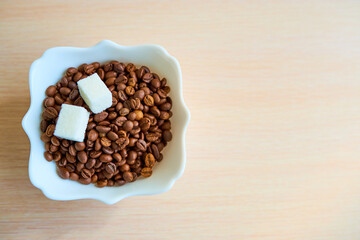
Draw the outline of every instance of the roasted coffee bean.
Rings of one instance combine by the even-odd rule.
[[[155,159],[159,159],[160,155],[160,154],[159,150],[156,144],[152,144],[151,146],[153,156],[154,154]]]
[[[67,162],[66,158],[62,158],[58,161],[58,165],[61,167],[64,167],[67,163]]]
[[[97,69],[97,73],[102,80],[105,78],[105,73],[103,69],[102,68],[98,68],[100,69]]]
[[[124,116],[128,115],[130,111],[128,108],[122,108],[121,110],[120,108],[119,115]]]
[[[162,89],[159,89],[157,92],[160,97],[162,98],[166,98],[167,97],[167,93]]]
[[[163,139],[167,142],[171,141],[172,139],[172,135],[170,131],[169,130],[165,130],[163,133]]]
[[[84,178],[91,178],[91,174],[92,175],[89,169],[83,168],[81,171],[81,176]]]
[[[65,168],[63,167],[59,167],[58,169],[58,173],[61,178],[65,179],[69,179],[70,175],[69,171]]]
[[[160,80],[156,78],[152,80],[151,79],[151,84],[154,88],[158,89],[161,85]]]
[[[79,172],[82,172],[80,171],[84,168],[85,164],[80,162],[77,162],[76,166],[76,170]]]
[[[113,174],[114,174],[117,168],[115,164],[111,162],[110,162],[106,164],[105,169],[108,173]]]
[[[159,118],[161,114],[161,111],[155,106],[154,106],[150,108],[150,112],[157,118]]]
[[[112,178],[114,174],[110,173],[105,170],[103,171],[102,172],[102,173],[108,180]]]
[[[46,90],[46,92],[45,92],[47,96],[52,97],[55,95],[56,91],[57,91],[56,86],[50,85],[52,86],[49,86]]]
[[[118,101],[115,97],[112,97],[112,103],[111,107],[115,107],[117,105]],[[106,110],[110,112],[110,109]]]
[[[120,102],[119,101],[115,107],[115,110],[118,112],[119,111],[123,108],[123,104]]]
[[[125,93],[129,96],[131,96],[135,94],[135,90],[134,87],[130,86],[127,86],[125,89]]]
[[[151,95],[147,95],[143,98],[145,99],[143,100],[146,105],[149,106],[153,106],[154,104],[154,99]]]
[[[119,90],[121,91],[118,91],[118,95],[119,99],[123,102],[127,100],[128,99],[127,96],[123,90]]]
[[[161,142],[157,144],[158,150],[160,152],[164,149],[165,145]]]
[[[48,152],[44,152],[44,156],[47,161],[51,162],[53,160],[53,156],[50,152],[46,151]]]
[[[116,77],[108,78],[104,77],[106,78],[105,85],[108,87],[112,86],[113,84],[114,86],[115,78]]]
[[[126,83],[130,86],[135,87],[137,82],[138,81],[134,78],[132,77],[128,79],[128,83]]]
[[[160,96],[156,93],[154,93],[153,96],[154,101],[155,105],[159,105],[159,104],[161,100]]]
[[[91,183],[96,183],[98,181],[98,177],[95,173],[91,178]]]
[[[121,155],[118,153],[114,153],[112,156],[115,161],[120,162],[122,159]]]
[[[141,100],[138,98],[134,98],[130,99],[130,108],[133,109],[138,109],[140,108]]]
[[[82,78],[83,74],[81,72],[77,72],[72,78],[73,82],[77,83],[75,82],[77,82]],[[71,88],[70,85],[69,87]]]
[[[100,144],[100,139],[99,138],[95,141],[94,146],[94,150],[96,151],[100,151],[102,147],[101,142]]]
[[[139,140],[136,142],[136,146],[140,151],[145,152],[147,148],[147,145],[145,141],[143,140]]]
[[[100,157],[100,161],[103,162],[111,162],[112,160],[112,156],[109,154],[101,154]]]
[[[47,136],[46,133],[43,133],[40,138],[41,138],[42,141],[45,142],[45,143],[50,142],[50,137]]]
[[[128,146],[130,147],[134,147],[136,143],[138,140],[137,138],[133,137],[134,138],[129,138],[129,142]]]
[[[110,114],[109,112],[108,118],[110,121],[116,119],[117,115],[117,113],[115,112],[111,112]]]
[[[78,72],[78,69],[73,67],[71,67],[67,69],[65,75],[69,77],[73,76],[74,74]]]
[[[70,92],[69,96],[70,100],[74,101],[76,99],[79,97],[79,93],[78,89],[75,89],[75,88]]]
[[[68,170],[70,172],[74,172],[76,168],[74,164],[70,163],[69,163],[65,166],[66,170]]]
[[[96,123],[92,122],[90,122],[89,124],[88,122],[87,131],[88,131],[94,128],[95,126],[96,128]]]
[[[116,185],[121,186],[122,186],[127,182],[125,180],[119,179],[121,180],[116,180],[115,184],[116,182]]]
[[[119,170],[122,172],[130,171],[130,166],[127,164],[123,164],[120,168]]]
[[[110,127],[104,126],[96,126],[96,130],[100,133],[107,133],[112,129]]]
[[[76,142],[74,145],[76,151],[83,151],[86,147],[85,143],[83,142]]]
[[[100,151],[91,151],[89,155],[91,157],[89,158],[94,158],[95,159],[101,156],[102,152]]]
[[[161,126],[160,128],[163,130],[170,130],[171,129],[171,125],[170,121],[164,121],[164,122]]]
[[[161,87],[162,87],[166,86],[167,82],[167,79],[165,78],[164,77],[161,81]]]
[[[129,121],[127,121],[123,124],[123,128],[125,131],[129,131],[133,129],[133,122],[128,120]]]
[[[103,179],[105,180],[98,180],[96,184],[97,187],[101,188],[107,186],[107,179]]]
[[[129,151],[128,154],[128,159],[132,160],[136,160],[137,156],[137,152],[135,151]]]
[[[121,130],[117,132],[117,134],[119,137],[120,138],[126,138],[127,136],[127,132],[123,130]]]
[[[119,86],[121,85],[121,90],[124,90],[126,87],[127,81],[128,83],[128,78],[124,75],[119,75],[115,80],[115,84]]]
[[[117,134],[115,132],[111,131],[110,130],[107,134],[107,136],[111,141],[115,141],[119,138]]]
[[[159,108],[161,109],[159,110],[165,111],[169,111],[171,109],[172,105],[169,103],[166,103],[162,104]]]
[[[75,145],[70,145],[69,148],[69,154],[73,156],[76,156],[77,151],[76,150],[74,146]]]
[[[128,172],[124,172],[123,175],[123,179],[127,182],[132,182],[133,180],[133,176],[131,172],[127,171]]]
[[[126,86],[127,85],[123,83],[119,83],[116,88],[118,91],[125,91]],[[119,98],[119,93],[118,96]]]
[[[135,116],[135,120],[140,121],[143,117],[143,112],[139,110],[134,110]]]
[[[95,71],[96,70],[100,67],[100,63],[98,62],[94,62],[90,64],[94,67]]]
[[[42,115],[45,120],[50,120],[56,118],[58,115],[58,111],[53,107],[48,107],[47,109],[46,107]]]
[[[60,142],[58,138],[56,136],[52,136],[50,140],[52,145],[56,146],[60,146]]]
[[[145,158],[144,162],[145,160],[145,165],[148,167],[152,168],[155,164],[155,158],[153,154],[149,153],[147,154],[146,154]]]
[[[94,167],[96,163],[96,160],[92,158],[91,158],[86,162],[85,167],[88,169],[90,169]]]
[[[167,94],[169,94],[171,90],[172,89],[168,86],[164,86],[166,87],[163,87],[163,91]]]
[[[58,146],[56,146],[52,144],[50,144],[49,148],[49,152],[53,153],[57,151],[58,151]]]
[[[147,177],[146,178],[151,176],[152,174],[152,168],[148,167],[146,167],[141,170],[141,174],[143,177]]]
[[[75,173],[70,173],[70,174],[69,178],[74,181],[77,181],[79,179],[79,175]]]
[[[93,141],[95,141],[98,137],[98,132],[96,130],[92,129],[88,132],[87,138],[88,136],[88,140]]]
[[[47,121],[43,120],[42,120],[40,124],[40,130],[43,132],[45,132],[48,125]]]
[[[92,75],[95,71],[95,69],[93,65],[91,64],[84,66],[84,72],[89,75]]]
[[[145,73],[142,78],[142,80],[146,83],[150,83],[153,79],[153,74],[149,73]]]
[[[81,96],[79,96],[74,102],[75,105],[79,106],[83,106],[84,104],[84,102]]]
[[[100,126],[106,126],[110,125],[110,122],[108,121],[102,121],[97,124]]]
[[[145,98],[145,94],[144,90],[143,90],[139,89],[141,90],[136,91],[133,96],[135,98],[139,98],[137,99],[143,100],[144,96]]]
[[[71,90],[70,88],[65,87],[61,87],[59,91],[62,95],[67,96],[70,94]]]
[[[45,133],[47,137],[52,137],[55,130],[55,125],[54,124],[50,124],[46,129]]]
[[[107,186],[110,186],[108,187],[114,186],[115,182],[114,181],[110,179],[111,180],[108,180]]]
[[[135,71],[136,67],[133,63],[128,63],[126,66],[126,70],[129,72],[131,72]]]
[[[122,73],[124,70],[125,69],[123,65],[119,63],[118,64],[114,64],[113,66],[113,70],[118,73]]]
[[[53,107],[55,104],[55,99],[52,97],[47,97],[46,99],[45,97],[44,104],[42,104],[46,107]]]
[[[101,163],[100,159],[97,159],[94,167],[96,169],[101,167],[102,165],[102,161]]]
[[[105,110],[104,112],[99,113],[94,115],[94,121],[99,122],[103,121],[107,118],[108,114]]]
[[[80,177],[78,180],[78,182],[82,184],[87,185],[91,183],[91,178],[86,178]]]
[[[85,163],[86,163],[88,158],[88,157],[85,151],[81,151],[77,153],[77,159],[80,161],[78,162]]]
[[[161,111],[159,117],[161,118],[159,119],[167,120],[171,117],[170,116],[169,112],[165,111]]]
[[[114,149],[109,146],[110,147],[102,147],[102,151],[106,154],[110,154],[110,155],[114,153]]]
[[[61,160],[62,154],[58,151],[56,151],[53,155],[53,160],[56,162]]]
[[[110,71],[105,74],[105,79],[114,78],[114,81],[115,79],[117,75],[118,74],[114,71]]]
[[[61,145],[67,148],[68,146],[69,148],[70,144],[68,140],[67,139],[63,139],[61,142]]]
[[[110,147],[111,145],[111,140],[105,137],[102,137],[100,140],[101,145],[105,147]]]
[[[70,154],[71,153],[66,152],[66,155],[65,156],[68,162],[73,163],[76,161],[75,157]]]
[[[149,133],[145,135],[145,137],[148,141],[153,142],[154,142],[158,139],[158,135],[154,133]]]

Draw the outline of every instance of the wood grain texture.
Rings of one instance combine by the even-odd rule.
[[[360,1],[156,1],[19,1],[1,0],[0,5],[0,177],[1,186],[0,203],[0,239],[277,239],[360,239],[360,234],[360,51]],[[87,47],[93,45],[103,39],[109,39],[124,45],[134,45],[146,43],[160,44],[179,60],[182,67],[184,83],[184,97],[193,115],[187,133],[187,164],[185,173],[169,192],[154,196],[132,197],[110,206],[91,200],[60,202],[49,200],[29,182],[27,169],[28,165],[29,142],[21,127],[21,120],[29,105],[28,72],[31,63],[47,49],[56,46],[70,46]]]

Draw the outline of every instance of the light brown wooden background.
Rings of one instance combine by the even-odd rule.
[[[0,5],[0,228],[0,239],[325,239],[360,239],[360,1],[96,1],[1,1]],[[61,202],[46,199],[29,181],[27,169],[28,165],[29,142],[20,124],[30,102],[28,88],[28,71],[31,63],[50,47],[59,46],[89,47],[104,39],[109,39],[124,45],[134,45],[146,43],[160,44],[179,60],[183,73],[185,100],[193,115],[187,133],[187,164],[185,173],[169,192],[153,196],[131,197],[111,206],[93,200]]]

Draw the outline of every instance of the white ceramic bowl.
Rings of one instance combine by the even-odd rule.
[[[49,49],[38,59],[32,63],[29,75],[29,80],[31,99],[31,104],[29,109],[22,121],[22,125],[30,140],[31,148],[29,162],[29,174],[32,184],[41,190],[48,198],[56,200],[95,199],[109,204],[113,204],[128,196],[158,194],[169,190],[177,179],[183,174],[186,160],[185,143],[185,132],[190,119],[190,113],[183,100],[181,71],[179,63],[174,57],[170,56],[166,50],[159,45],[121,46],[109,40],[105,40],[92,47],[86,48],[64,47],[57,47]],[[136,181],[120,187],[113,187],[97,188],[93,184],[83,185],[74,181],[61,179],[56,172],[55,162],[47,162],[44,158],[44,145],[40,138],[41,133],[39,127],[41,119],[42,103],[45,96],[45,91],[48,86],[56,83],[63,75],[67,68],[97,61],[102,63],[110,60],[118,60],[122,62],[132,62],[138,65],[143,65],[147,66],[161,77],[166,77],[171,88],[170,96],[173,101],[173,117],[171,118],[173,139],[163,151],[164,157],[163,161],[155,166],[152,177],[144,179],[140,178]]]

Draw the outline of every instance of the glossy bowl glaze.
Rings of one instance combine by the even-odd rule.
[[[129,196],[158,194],[169,190],[177,179],[183,174],[186,162],[185,139],[185,132],[190,119],[190,113],[183,99],[181,70],[178,61],[167,52],[163,47],[156,45],[121,46],[107,39],[94,46],[87,48],[65,47],[57,47],[49,49],[38,59],[32,63],[29,75],[29,81],[31,100],[30,108],[22,120],[22,126],[29,138],[31,145],[29,161],[29,176],[33,185],[41,190],[47,198],[57,200],[96,199],[109,204],[113,204]],[[45,97],[45,91],[47,87],[54,84],[61,79],[66,69],[70,67],[76,67],[83,63],[99,62],[103,63],[110,60],[117,60],[123,62],[132,62],[137,65],[143,65],[147,66],[161,77],[166,77],[171,88],[170,96],[173,101],[173,115],[171,119],[173,139],[163,151],[164,157],[163,161],[155,166],[153,174],[150,178],[140,178],[136,181],[120,187],[113,187],[97,188],[93,184],[83,185],[74,181],[61,179],[56,172],[56,166],[54,162],[47,162],[44,157],[44,145],[40,138],[41,133],[39,127],[41,119],[42,103]]]

